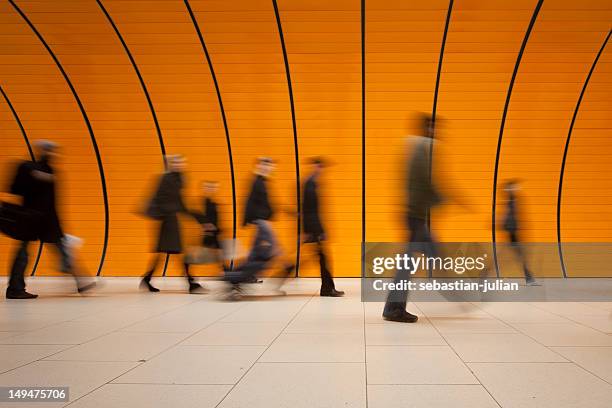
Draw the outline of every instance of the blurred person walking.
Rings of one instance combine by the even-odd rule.
[[[186,167],[186,160],[179,155],[166,156],[167,170],[161,177],[157,190],[147,209],[146,214],[159,222],[159,234],[154,256],[147,273],[142,278],[141,287],[147,289],[151,292],[159,292],[159,289],[151,285],[151,279],[161,259],[161,254],[182,254],[183,250],[180,225],[178,217],[179,213],[193,215],[184,204],[182,193],[182,189],[184,185],[183,174]],[[189,274],[189,264],[183,259],[183,266],[190,293],[204,293],[204,288]]]
[[[311,160],[312,172],[304,184],[303,191],[302,217],[304,237],[304,244],[315,244],[319,260],[321,280],[320,296],[327,297],[341,297],[345,292],[336,290],[332,275],[328,264],[324,242],[326,239],[326,234],[322,224],[320,213],[319,186],[319,181],[325,165],[321,158],[314,158]]]
[[[502,226],[503,230],[507,232],[511,247],[517,258],[521,264],[527,285],[533,286],[538,285],[531,272],[528,266],[527,259],[523,246],[518,234],[520,222],[519,214],[519,205],[518,200],[520,188],[520,184],[518,180],[509,180],[504,185],[503,189],[507,197],[505,204],[506,209],[503,219]]]
[[[273,160],[268,157],[258,157],[255,167],[255,174],[245,208],[243,226],[256,225],[256,235],[246,261],[231,270],[226,270],[225,279],[232,284],[235,292],[240,292],[240,284],[257,282],[257,275],[266,268],[273,258],[280,257],[284,254],[270,221],[273,217],[274,213],[269,197],[267,184],[268,180],[275,168]],[[279,289],[286,277],[295,269],[295,265],[286,262],[283,267],[283,274]]]
[[[421,253],[431,257],[437,256],[437,250],[434,238],[431,233],[427,221],[432,208],[440,204],[442,199],[431,173],[431,154],[434,141],[434,124],[429,114],[423,114],[420,119],[422,136],[413,136],[414,148],[408,163],[406,187],[407,203],[407,214],[406,221],[410,236],[407,254]],[[389,292],[382,316],[385,320],[409,323],[417,322],[418,317],[406,311],[408,290],[395,290]],[[406,269],[401,269],[397,270],[393,281],[397,283],[409,280],[411,275],[410,271]]]
[[[40,140],[34,143],[36,161],[22,161],[17,170],[16,175],[10,189],[10,193],[22,197],[21,208],[15,210],[22,211],[24,218],[16,228],[21,229],[24,238],[17,249],[12,266],[8,285],[6,292],[6,299],[32,299],[38,296],[27,292],[24,277],[25,270],[29,261],[28,248],[30,241],[39,240],[43,243],[52,243],[57,249],[60,256],[60,272],[69,273],[74,277],[79,294],[95,287],[95,282],[84,283],[83,279],[76,274],[74,263],[74,257],[71,253],[69,246],[70,239],[63,232],[57,210],[56,190],[57,186],[57,176],[52,165],[57,156],[58,145],[52,141]]]

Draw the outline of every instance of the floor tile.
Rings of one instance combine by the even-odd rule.
[[[365,371],[363,363],[257,363],[248,373],[242,381],[234,388],[220,405],[219,408],[315,408],[366,408],[365,381]]]
[[[571,363],[467,363],[473,372],[492,395],[504,408],[608,408],[612,399],[612,386]]]
[[[274,342],[262,356],[259,361],[264,362],[365,362],[365,354],[363,333],[330,333],[326,334],[316,333],[285,333],[280,336]]]
[[[558,354],[543,346],[527,336],[520,334],[512,334],[448,334],[444,335],[445,338],[462,360],[468,362],[566,362],[566,360]]]
[[[346,315],[322,317],[304,316],[299,315],[289,324],[285,330],[285,332],[294,333],[363,333],[364,327],[364,320],[363,316],[346,316]]]
[[[428,319],[443,335],[449,333],[516,333],[517,330],[505,323],[497,319],[486,317],[472,316],[474,317],[455,317],[450,316],[446,317],[433,317]]]
[[[4,386],[17,386],[38,385],[59,387],[68,386],[70,400],[72,401],[78,398],[118,376],[135,366],[135,363],[115,362],[94,362],[38,361],[0,375],[0,383]],[[5,406],[17,406],[17,404],[11,403]]]
[[[251,322],[229,323],[218,322],[193,335],[183,342],[184,345],[269,345],[281,332],[285,326],[285,323],[273,322]]]
[[[398,323],[388,324],[366,324],[366,341],[367,345],[446,345],[446,343],[435,328],[431,324],[426,321],[421,320],[414,324],[402,324]]]
[[[168,384],[235,384],[262,353],[266,347],[254,346],[177,346],[150,360],[113,382],[118,383],[145,383]]]
[[[181,408],[215,408],[230,389],[230,385],[178,385],[148,384],[107,384],[82,398],[69,406],[73,408],[99,408],[118,407],[141,408],[166,408],[170,407]]]
[[[612,347],[553,347],[554,350],[564,356],[564,357],[612,384]]]
[[[63,322],[51,326],[36,330],[27,332],[20,335],[1,339],[0,343],[5,344],[80,344],[86,342],[103,335],[115,328],[106,324],[90,323]]]
[[[368,346],[366,351],[368,384],[474,384],[478,382],[464,364],[448,346]]]
[[[64,349],[71,346],[63,345],[0,345],[0,373],[8,371],[15,368],[38,360],[59,352]]]
[[[67,350],[49,357],[48,360],[68,360],[91,361],[132,361],[136,362],[149,359],[155,355],[183,340],[187,334],[175,333],[162,333],[114,332],[91,341],[71,348]]]
[[[486,390],[480,385],[368,385],[368,408],[446,408],[450,407],[457,408],[499,408],[499,406]]]
[[[607,335],[588,327],[583,326],[575,323],[559,323],[533,324],[522,323],[514,325],[517,329],[541,343],[547,346],[612,346],[612,336]]]

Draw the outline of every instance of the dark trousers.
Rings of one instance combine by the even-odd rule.
[[[426,256],[433,257],[437,256],[438,252],[433,238],[428,227],[425,219],[414,217],[408,217],[408,225],[410,232],[410,239],[407,251],[409,255],[416,253],[422,253]],[[384,308],[383,315],[388,315],[397,311],[405,311],[408,297],[408,290],[395,290],[389,292]],[[410,280],[411,275],[410,270],[402,269],[395,272],[394,283]]]
[[[321,293],[334,291],[335,287],[332,275],[329,269],[323,241],[318,239],[314,242],[317,246],[317,254],[319,259],[321,280],[321,287],[320,291]]]
[[[144,281],[149,282],[156,271],[157,267],[160,262],[162,253],[157,253],[153,259],[149,269],[143,277]],[[189,264],[185,262],[183,263],[185,276],[187,280],[190,285],[194,283],[194,278],[189,272]]]
[[[22,241],[16,251],[9,279],[9,283],[7,289],[7,293],[20,293],[24,291],[26,286],[24,277],[26,268],[29,261],[28,246],[29,248],[29,241]],[[73,262],[67,249],[62,240],[61,240],[56,243],[54,243],[60,255],[60,271],[66,273],[71,273],[75,279],[78,288],[80,285],[80,281],[77,275],[74,273]]]
[[[532,281],[533,277],[528,267],[527,263],[527,259],[520,241],[516,230],[508,230],[511,246],[520,263],[521,263],[526,281]]]
[[[244,282],[250,282],[259,273],[264,270],[272,259],[277,248],[278,244],[274,233],[267,223],[263,222],[254,222],[257,229],[253,245],[245,262],[237,266],[233,270],[225,272],[225,279],[233,284],[238,284]]]

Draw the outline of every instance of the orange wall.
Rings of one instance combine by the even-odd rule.
[[[295,154],[292,115],[284,59],[272,0],[192,0],[191,5],[209,51],[223,101],[232,148],[236,186],[238,236],[246,246],[253,231],[240,226],[254,158],[269,154],[280,162],[272,182],[273,200],[278,210],[277,229],[289,260],[296,259],[296,160],[302,182],[308,174],[307,157],[324,155],[332,164],[324,181],[322,195],[335,276],[358,276],[361,234],[362,130],[361,2],[357,0],[277,0],[292,82],[299,156]],[[162,166],[161,150],[151,112],[133,66],[109,22],[94,0],[28,1],[15,1],[36,27],[60,61],[82,101],[99,146],[109,195],[109,238],[103,276],[139,275],[145,271],[152,245],[152,225],[138,214]],[[502,1],[456,0],[452,11],[440,79],[437,111],[440,135],[433,166],[446,194],[466,204],[466,209],[453,202],[433,214],[432,226],[442,241],[490,241],[495,154],[509,82],[536,0]],[[508,109],[498,171],[499,184],[512,177],[523,180],[525,240],[533,242],[556,242],[557,193],[562,155],[572,115],[590,67],[610,27],[612,8],[607,1],[545,1],[526,46]],[[412,112],[431,112],[448,2],[367,1],[365,5],[366,240],[371,241],[403,241],[403,160],[407,154],[406,136],[415,132]],[[232,196],[228,146],[213,79],[194,26],[182,0],[130,1],[104,0],[104,4],[137,64],[157,115],[166,152],[185,154],[189,161],[186,195],[189,206],[200,206],[200,180],[211,179],[221,182],[222,228],[229,237],[232,231]],[[97,271],[104,239],[104,211],[100,177],[89,134],[72,93],[45,48],[8,1],[0,4],[0,82],[24,124],[29,139],[50,138],[62,144],[60,202],[66,231],[84,238],[83,258],[90,273]],[[612,235],[611,59],[608,45],[596,67],[578,113],[566,162],[561,213],[563,242],[610,242]],[[0,99],[0,184],[7,185],[14,160],[28,157],[24,139],[5,101]],[[318,273],[311,249],[302,248],[301,276],[314,276]],[[13,243],[0,236],[0,273],[7,272]],[[54,253],[46,249],[37,274],[54,274]],[[579,267],[576,254],[569,253],[566,267],[573,277],[591,273]],[[552,276],[561,274],[557,253],[546,256],[546,272]],[[195,244],[199,229],[189,220],[184,220],[186,243]],[[167,275],[181,274],[180,264],[172,261]],[[217,274],[213,267],[197,267],[196,274]]]

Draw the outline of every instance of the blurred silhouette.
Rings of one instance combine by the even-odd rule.
[[[509,180],[504,185],[503,189],[507,197],[505,206],[506,208],[503,220],[502,227],[508,234],[508,236],[512,249],[522,266],[526,282],[529,285],[537,285],[537,283],[528,267],[527,258],[522,245],[519,235],[520,225],[518,213],[519,213],[519,204],[518,200],[520,188],[520,184],[518,180]]]
[[[223,247],[219,238],[221,233],[219,225],[219,219],[217,202],[215,200],[215,195],[218,190],[218,182],[212,181],[202,181],[202,187],[204,196],[202,213],[194,213],[197,220],[201,226],[203,236],[201,246],[192,248],[187,255],[186,263],[193,264],[201,264],[218,263],[223,271]]]
[[[239,298],[242,283],[252,283],[257,282],[257,275],[267,267],[273,258],[282,256],[283,252],[270,221],[274,214],[269,198],[267,182],[275,167],[273,160],[268,157],[259,157],[255,166],[255,175],[246,205],[243,226],[256,225],[256,234],[250,251],[245,261],[232,270],[226,270],[225,279],[232,284],[232,293],[229,298]],[[295,265],[286,263],[283,268],[283,276],[278,288],[294,269]],[[280,290],[279,295],[284,293]]]
[[[432,208],[442,203],[442,198],[434,182],[431,172],[431,162],[434,139],[434,124],[430,115],[423,113],[420,119],[422,136],[415,136],[411,137],[414,147],[408,163],[406,187],[407,201],[407,214],[406,221],[410,236],[407,253],[412,254],[416,252],[423,253],[427,256],[436,257],[438,251],[427,221]],[[417,321],[418,317],[406,311],[408,290],[395,290],[389,292],[383,313],[383,319],[392,321],[412,323]],[[396,283],[409,280],[411,275],[408,269],[398,269],[394,279]]]
[[[8,286],[6,290],[6,297],[10,299],[27,299],[38,297],[25,291],[24,273],[29,259],[28,251],[29,241],[39,240],[43,243],[53,243],[60,254],[60,272],[69,273],[74,277],[78,292],[82,293],[94,287],[96,282],[85,283],[77,274],[69,243],[73,241],[63,233],[57,211],[56,194],[57,177],[52,164],[57,155],[58,146],[53,142],[44,140],[34,142],[37,161],[23,161],[19,166],[9,192],[22,198],[21,209],[30,222],[22,225],[24,236],[17,250],[11,270]]]
[[[325,166],[325,164],[321,158],[313,158],[311,161],[312,167],[312,171],[305,183],[303,189],[303,203],[302,207],[303,217],[303,230],[305,235],[304,240],[304,244],[316,244],[320,267],[321,283],[320,296],[331,297],[340,297],[344,295],[344,291],[339,291],[335,289],[335,285],[328,265],[324,245],[326,239],[326,235],[321,221],[320,212],[320,206],[318,190],[319,187],[318,182]]]
[[[161,254],[181,254],[183,250],[179,220],[177,214],[181,213],[192,215],[185,206],[182,195],[182,190],[184,183],[182,174],[186,166],[186,160],[180,155],[166,156],[167,171],[162,175],[157,189],[147,208],[146,214],[160,223],[159,235],[156,250],[149,269],[141,281],[141,287],[145,288],[152,292],[160,291],[150,283],[151,279],[161,259]],[[204,288],[189,274],[189,264],[183,259],[184,272],[189,286],[189,293],[204,293]]]

